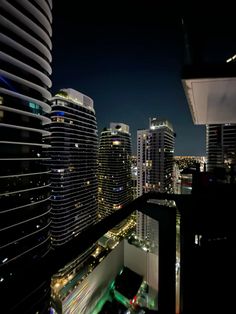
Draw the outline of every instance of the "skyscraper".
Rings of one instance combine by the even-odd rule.
[[[96,175],[97,167],[97,126],[94,107],[92,99],[85,95],[72,89],[61,89],[52,100],[52,107],[51,118],[52,122],[50,126],[51,136],[50,135],[51,150],[50,155],[51,159],[50,163],[52,172],[51,176],[52,184],[52,222],[51,226],[52,242],[53,246],[60,246],[71,239],[83,230],[96,222],[97,214],[97,179]]]
[[[141,196],[143,193],[151,191],[166,192],[170,193],[173,191],[172,182],[173,163],[174,143],[174,134],[172,125],[166,120],[160,120],[156,118],[152,118],[150,121],[150,125],[148,130],[138,130],[137,135],[137,153],[138,159],[137,163],[138,171],[138,196]]]
[[[206,126],[206,139],[207,161],[207,171],[213,171],[214,169],[219,167],[227,169],[229,167],[236,164],[236,124],[212,124]]]
[[[172,125],[166,120],[162,120],[155,118],[151,118],[149,122],[149,129],[143,130],[138,130],[137,135],[137,168],[138,172],[137,191],[138,197],[147,192],[154,191],[172,193],[173,189],[172,178],[173,171],[174,137],[174,133]],[[139,238],[142,239],[148,238],[152,228],[148,221],[149,217],[144,215],[138,211],[137,216],[137,227],[136,231]]]
[[[1,30],[0,38],[1,46],[0,57],[1,61],[0,78],[0,124],[2,128],[0,138],[1,149],[0,156],[1,163],[0,176],[1,187],[0,198],[0,209],[1,213],[0,224],[0,285],[5,288],[5,293],[11,285],[17,290],[17,285],[13,284],[15,278],[30,264],[33,271],[33,265],[47,254],[50,248],[50,236],[49,232],[50,220],[50,195],[49,170],[41,163],[45,159],[41,151],[49,145],[43,144],[43,136],[49,134],[44,129],[44,125],[50,122],[50,119],[45,117],[45,113],[50,113],[50,106],[47,101],[51,96],[48,90],[51,86],[49,76],[51,72],[51,45],[52,0],[35,2],[25,1],[6,1],[1,1],[1,16],[0,20]],[[9,309],[21,299],[24,290],[23,285],[12,303],[7,305]],[[37,309],[38,299],[32,307]],[[26,283],[28,278],[24,278]],[[23,299],[20,304],[24,304]]]
[[[132,156],[131,161],[131,168],[132,184],[132,189],[133,199],[137,198],[137,156]]]
[[[121,208],[126,204],[132,200],[132,191],[131,168],[131,136],[129,132],[129,126],[122,123],[110,123],[110,129],[104,129],[101,133],[99,148],[99,154],[98,161],[99,159],[98,172],[98,188],[99,210],[99,218],[102,218]]]

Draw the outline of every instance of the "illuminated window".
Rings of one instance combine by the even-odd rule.
[[[151,168],[152,166],[152,160],[146,160],[146,167]]]
[[[39,105],[36,104],[32,102],[29,102],[29,107],[33,109],[39,109],[40,108]]]
[[[118,209],[122,208],[122,205],[117,204],[113,204],[113,209]]]
[[[56,121],[59,122],[64,122],[64,118],[58,117],[57,117]]]
[[[59,173],[64,172],[64,169],[57,169],[57,173],[58,171]]]
[[[201,243],[202,235],[195,234],[195,241],[194,241],[196,245],[199,245],[200,247]]]
[[[114,145],[120,145],[122,143],[120,141],[116,140],[111,143]]]

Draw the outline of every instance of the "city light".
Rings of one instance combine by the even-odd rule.
[[[226,64],[227,63],[231,62],[236,59],[236,54],[226,60]]]
[[[112,144],[115,145],[121,145],[121,142],[117,140],[115,141],[113,141]]]

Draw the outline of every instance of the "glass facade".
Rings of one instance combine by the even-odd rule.
[[[132,200],[132,188],[131,165],[131,137],[128,126],[123,124],[111,124],[110,129],[102,131],[100,139],[98,163],[98,185],[99,207],[99,218],[103,218],[115,211],[120,209]]]
[[[207,160],[207,170],[212,172],[215,168],[222,167],[220,168],[230,169],[231,165],[235,167],[236,161],[236,124],[224,124],[220,125],[214,124],[206,126],[206,138]]]
[[[68,89],[59,92],[52,100],[51,124],[49,128],[51,135],[48,139],[51,145],[49,156],[51,158],[48,165],[51,167],[52,195],[52,220],[51,229],[53,246],[60,246],[71,239],[83,230],[96,222],[97,214],[97,179],[96,175],[97,167],[97,149],[98,145],[97,132],[97,126],[93,102],[90,98],[74,90]],[[80,102],[77,98],[81,98]]]
[[[138,176],[137,183],[137,191],[138,197],[147,192],[154,191],[164,193],[173,193],[173,174],[174,158],[173,160],[174,152],[174,133],[172,125],[166,120],[160,120],[156,118],[151,118],[149,129],[145,130],[138,130],[137,135],[137,172]],[[143,216],[142,212],[137,212],[137,236],[141,239],[146,240],[150,237],[149,233],[150,225],[149,219]]]
[[[49,232],[50,222],[50,193],[49,170],[43,163],[46,158],[43,153],[44,149],[49,147],[42,139],[50,133],[44,130],[44,125],[51,121],[45,115],[51,111],[47,100],[52,96],[48,90],[52,86],[49,77],[51,73],[51,27],[52,17],[51,13],[52,3],[45,0],[35,5],[35,2],[23,1],[2,1],[0,22],[1,32],[0,36],[1,48],[0,57],[1,61],[0,72],[0,144],[1,148],[0,155],[1,166],[0,171],[0,286],[4,288],[13,286],[18,274],[29,264],[33,268],[34,263],[41,260],[50,251],[50,236]],[[20,290],[11,305],[7,303],[8,309],[21,298]],[[44,289],[44,283],[37,287],[33,286],[31,290]],[[0,308],[4,313],[4,301]],[[38,309],[36,301],[34,311]],[[26,292],[22,303],[26,300]]]
[[[138,130],[137,135],[137,154],[138,158],[137,162],[138,178],[138,196],[140,196],[144,193],[151,191],[153,191],[173,193],[173,185],[172,180],[174,159],[173,161],[174,149],[174,133],[172,127],[168,121],[160,121],[154,118],[150,122],[150,129],[146,130]]]

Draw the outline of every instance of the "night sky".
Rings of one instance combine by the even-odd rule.
[[[105,12],[102,7],[92,9],[97,13],[97,19],[93,18],[90,13],[93,3],[89,1],[86,6],[75,8],[75,1],[69,0],[65,1],[54,1],[53,16],[53,55],[52,95],[62,88],[73,88],[91,97],[94,101],[99,132],[111,122],[123,122],[130,126],[133,153],[136,153],[136,137],[137,129],[148,128],[149,117],[159,117],[168,119],[173,125],[176,136],[176,142],[175,155],[205,155],[205,126],[194,126],[181,81],[181,70],[185,60],[184,35],[181,19],[181,14],[173,9],[171,14],[169,10],[152,5],[142,5],[134,9],[123,6],[106,8],[109,13]],[[207,43],[208,55],[212,55],[217,36],[223,37],[223,31],[221,35],[212,27],[207,33],[204,28],[197,30],[204,38]],[[234,49],[229,45],[221,54],[216,53],[217,58],[229,58]],[[209,42],[209,37],[215,39]]]

